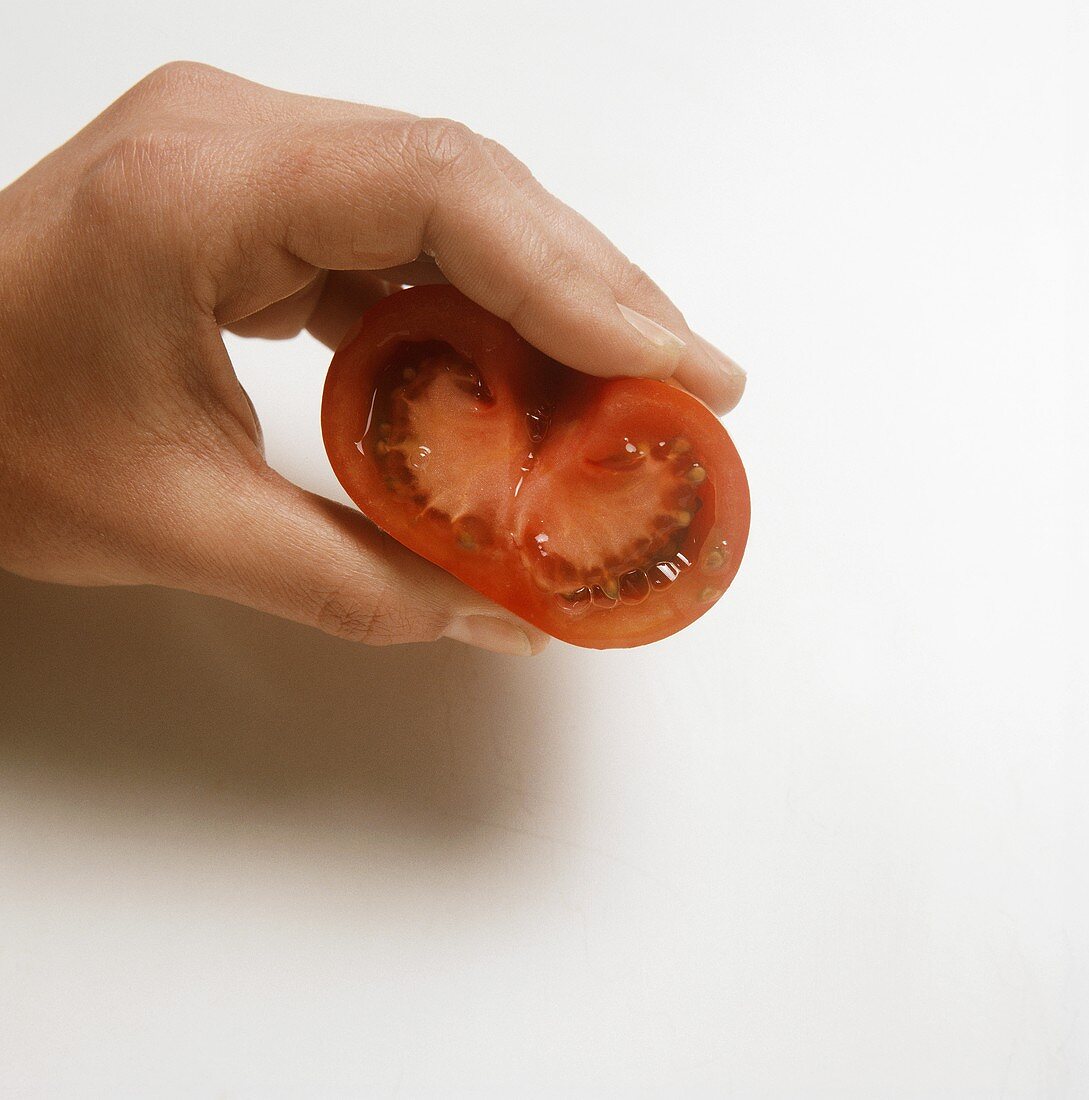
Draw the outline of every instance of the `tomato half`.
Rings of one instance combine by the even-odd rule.
[[[548,633],[573,644],[596,648],[639,646],[669,636],[695,620],[720,598],[739,568],[749,526],[749,495],[742,463],[724,427],[702,403],[674,385],[645,379],[598,379],[567,368],[532,347],[511,327],[449,286],[421,286],[393,293],[368,309],[339,345],[326,378],[322,410],[323,436],[332,467],[348,494],[374,523],[403,544]]]

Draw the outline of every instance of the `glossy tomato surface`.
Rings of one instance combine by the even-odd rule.
[[[576,645],[598,648],[638,646],[670,636],[707,611],[729,586],[741,561],[749,527],[749,495],[742,463],[724,427],[702,403],[673,385],[648,379],[596,379],[561,365],[533,348],[514,329],[449,286],[420,286],[394,293],[371,307],[339,344],[327,375],[322,408],[323,437],[333,469],[348,494],[374,523],[403,544],[548,633]]]

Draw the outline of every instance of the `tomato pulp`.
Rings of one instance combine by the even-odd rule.
[[[745,470],[726,430],[706,406],[674,385],[640,378],[597,379],[563,366],[532,347],[511,327],[449,286],[419,286],[396,292],[369,308],[336,349],[326,381],[322,409],[323,437],[332,467],[350,497],[377,526],[411,549],[543,630],[564,641],[593,648],[631,647],[663,639],[695,620],[720,598],[739,568],[748,532],[750,509]]]

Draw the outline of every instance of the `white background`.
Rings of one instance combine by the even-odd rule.
[[[534,661],[489,656],[447,643],[371,652],[232,606],[162,591],[73,591],[0,577],[0,1095],[7,1097],[1083,1097],[1089,1093],[1086,957],[1086,622],[1077,591],[1085,560],[1084,327],[1085,115],[1073,82],[1087,42],[1071,5],[985,2],[668,4],[64,3],[45,0],[0,15],[0,184],[13,179],[159,62],[188,56],[288,89],[457,117],[502,141],[657,278],[696,326],[750,369],[749,393],[727,422],[750,471],[754,520],[746,562],[726,599],[684,634],[644,650],[598,654],[556,644]],[[336,493],[318,439],[318,399],[328,353],[307,337],[287,344],[229,341],[265,424],[273,463],[308,485]]]

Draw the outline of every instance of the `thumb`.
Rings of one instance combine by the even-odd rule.
[[[219,597],[318,628],[339,637],[375,645],[433,640],[445,636],[496,652],[528,655],[543,650],[547,636],[377,530],[357,511],[305,491],[266,467],[236,452],[187,472],[183,514],[174,516],[170,526],[179,552],[157,555],[169,573],[158,582]]]

